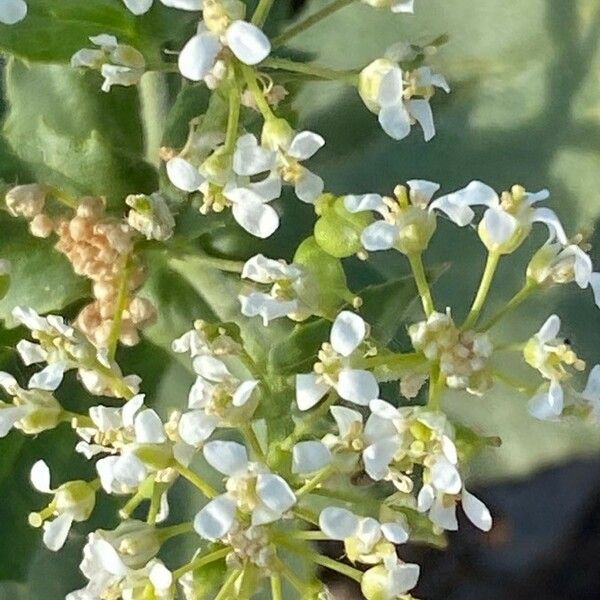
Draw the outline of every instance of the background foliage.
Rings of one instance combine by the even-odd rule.
[[[433,100],[439,135],[426,145],[417,132],[399,144],[385,137],[354,91],[330,83],[309,83],[292,104],[303,127],[320,132],[328,141],[314,165],[334,192],[390,191],[396,183],[415,177],[442,182],[443,190],[452,190],[477,177],[501,189],[519,181],[531,189],[550,187],[553,205],[571,230],[591,229],[600,213],[600,8],[596,0],[478,0],[417,0],[417,16],[396,18],[362,5],[353,6],[296,39],[290,51],[310,53],[334,68],[362,66],[398,39],[424,43],[445,32],[450,40],[432,62],[452,82],[453,94]],[[150,63],[160,60],[160,46],[178,48],[194,28],[189,14],[166,10],[159,2],[145,18],[133,19],[118,0],[29,0],[30,17],[17,27],[0,26],[0,47],[26,60],[12,60],[5,70],[3,135],[0,139],[0,177],[7,185],[38,180],[81,194],[103,194],[117,213],[126,193],[156,190],[158,178],[143,148],[144,117],[157,127],[166,106],[151,106],[133,89],[114,88],[112,94],[101,94],[97,74],[81,74],[63,66],[74,51],[87,45],[86,36],[110,31],[141,49]],[[234,281],[186,254],[190,249],[240,259],[259,251],[290,258],[296,245],[311,230],[311,209],[286,196],[280,205],[289,217],[266,247],[238,231],[227,219],[200,216],[181,203],[178,230],[184,248],[176,257],[160,249],[147,252],[149,276],[145,292],[160,306],[160,319],[137,348],[123,351],[120,360],[125,372],[143,375],[150,402],[161,410],[184,404],[192,374],[170,351],[170,342],[197,318],[238,319]],[[68,545],[59,559],[41,546],[40,536],[26,525],[27,513],[44,503],[26,482],[29,466],[43,455],[60,483],[66,471],[86,474],[84,462],[73,464],[71,433],[65,429],[27,440],[13,433],[0,442],[0,560],[0,599],[58,599],[81,583],[75,568],[86,531],[76,527],[76,543]],[[542,465],[600,448],[600,433],[580,424],[559,425],[533,422],[527,415],[525,398],[501,387],[482,400],[449,398],[450,410],[481,431],[503,437],[503,448],[487,451],[474,465],[473,478],[494,479],[525,475]],[[40,310],[74,314],[88,290],[85,283],[71,274],[69,265],[43,241],[29,237],[24,225],[0,212],[0,257],[12,260],[15,275],[10,293],[0,304],[0,369],[23,372],[10,347],[20,336],[9,316],[12,306],[24,302]],[[440,305],[452,305],[458,314],[466,310],[465,290],[475,289],[484,258],[475,236],[448,226],[426,257],[431,265],[450,263],[434,289]],[[535,330],[549,311],[559,310],[569,337],[584,355],[595,356],[600,315],[588,296],[582,307],[576,287],[564,287],[540,300],[531,301],[499,338]],[[181,143],[181,123],[201,112],[207,97],[201,88],[189,84],[181,91],[168,79],[172,112],[167,117],[166,142]],[[405,275],[407,266],[393,255],[377,254],[366,272],[350,262],[349,278],[352,289]],[[502,265],[493,303],[499,304],[519,288],[528,250],[543,240],[537,238]],[[258,321],[243,328],[265,360],[271,341]],[[86,398],[73,382],[61,389],[61,397],[68,406],[85,406]],[[176,488],[175,518],[196,512],[183,486]],[[98,510],[89,527],[114,525],[114,506],[108,502]],[[292,15],[291,2],[279,0],[274,29]],[[190,550],[174,543],[173,558]],[[319,8],[321,2],[309,1],[308,10]]]

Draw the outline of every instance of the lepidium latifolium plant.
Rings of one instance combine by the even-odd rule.
[[[541,315],[527,339],[497,340],[504,318],[527,300],[559,284],[582,288],[581,302],[600,301],[600,274],[595,273],[582,236],[570,237],[546,202],[550,194],[514,184],[498,191],[477,180],[454,192],[423,178],[398,182],[395,188],[340,195],[328,192],[327,173],[315,173],[311,160],[327,142],[318,132],[299,128],[290,103],[307,80],[333,81],[355,90],[377,126],[393,139],[435,135],[433,111],[451,85],[427,63],[449,41],[442,35],[422,45],[400,41],[369,63],[343,72],[286,49],[288,40],[356,2],[401,21],[420,8],[418,0],[334,0],[272,37],[263,28],[290,8],[281,0],[86,0],[1,0],[2,45],[7,51],[7,95],[13,111],[34,100],[17,86],[33,78],[39,95],[54,85],[74,86],[59,112],[63,130],[69,131],[75,118],[93,121],[85,136],[71,142],[52,119],[38,121],[57,153],[52,168],[33,168],[3,185],[3,228],[27,231],[29,246],[47,249],[36,270],[27,272],[7,260],[0,261],[0,291],[8,300],[24,276],[34,282],[58,261],[62,267],[39,301],[20,294],[6,323],[7,330],[19,325],[12,372],[0,372],[0,434],[47,440],[68,448],[77,472],[69,479],[51,472],[52,457],[40,455],[29,465],[31,485],[40,493],[28,521],[59,562],[62,546],[87,535],[80,567],[86,584],[67,595],[68,600],[332,599],[320,577],[326,570],[356,581],[367,600],[409,600],[423,566],[403,561],[403,545],[414,540],[443,544],[444,533],[468,522],[486,532],[493,527],[493,514],[465,485],[467,463],[479,450],[500,444],[497,437],[479,434],[443,412],[446,393],[468,395],[477,404],[500,381],[526,392],[531,421],[600,418],[600,366],[589,368],[562,335],[559,315]],[[424,261],[441,219],[448,230],[462,228],[479,240],[487,256],[477,290],[464,289],[464,306],[447,306],[433,285],[441,267]],[[185,392],[147,370],[143,381],[129,357],[160,352],[146,337],[158,327],[169,340],[168,352],[195,381]],[[544,233],[546,241],[531,256],[519,290],[497,290],[504,300],[500,307],[485,307],[499,263],[509,262],[534,229]],[[410,277],[353,290],[346,278],[348,268],[367,269],[374,254],[385,251],[392,262],[405,263]],[[284,260],[267,240],[298,211],[297,202],[313,215],[311,232]],[[248,240],[240,262],[195,242],[213,228]],[[195,282],[204,302],[166,276],[158,288],[148,284],[166,264],[172,274],[198,264],[207,276]],[[530,370],[527,384],[515,383],[502,367],[507,354]],[[98,530],[88,525],[110,495],[111,518]],[[114,133],[132,144],[115,156],[105,141]],[[178,301],[192,303],[186,324],[172,317]],[[110,126],[98,127],[98,105],[110,106]],[[401,349],[388,335],[394,327],[405,332]],[[6,118],[9,137],[20,129],[12,112]],[[179,143],[163,142],[166,130],[179,131]],[[19,59],[56,63],[43,71]],[[133,149],[145,146],[147,161],[136,162]],[[126,110],[142,111],[142,127],[137,122]],[[587,370],[587,386],[572,377]],[[181,520],[181,501],[193,512]],[[136,163],[137,178],[125,175]],[[72,165],[83,160],[82,175]]]

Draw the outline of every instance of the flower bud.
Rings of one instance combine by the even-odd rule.
[[[6,193],[5,201],[8,211],[12,216],[17,217],[21,216],[30,219],[41,213],[44,207],[47,191],[45,187],[38,184],[28,184],[14,187]]]
[[[114,531],[98,530],[96,533],[97,536],[111,544],[117,551],[121,559],[126,566],[132,569],[139,569],[144,567],[160,550],[160,541],[156,530],[153,526],[141,521],[133,520],[123,521]]]
[[[88,519],[94,509],[96,500],[96,489],[89,483],[82,480],[77,480],[68,482],[60,486],[55,494],[55,509],[59,514],[68,513],[72,515],[75,521],[84,521]]]
[[[361,212],[351,213],[344,207],[344,198],[324,195],[317,201],[316,210],[320,217],[315,224],[314,233],[318,245],[330,255],[337,258],[344,258],[357,253],[362,250],[361,235],[365,227],[373,221],[372,215],[368,212]]]
[[[156,193],[149,196],[142,194],[128,196],[125,201],[132,209],[129,213],[127,218],[130,226],[141,233],[146,239],[164,241],[168,239],[172,236],[175,222],[167,204],[160,194]]]
[[[384,76],[394,69],[399,69],[398,65],[389,59],[379,58],[372,62],[360,72],[359,78],[358,91],[364,103],[370,111],[377,114],[380,110],[379,97],[381,83]]]
[[[273,150],[277,150],[281,148],[288,148],[294,135],[294,131],[288,121],[282,118],[274,118],[265,121],[262,131],[261,140],[262,145]]]
[[[204,161],[200,167],[200,172],[212,183],[223,187],[227,182],[230,176],[232,167],[232,158],[231,154],[223,152],[223,148],[219,148],[214,152]]]

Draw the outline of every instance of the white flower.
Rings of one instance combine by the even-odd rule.
[[[261,316],[266,327],[271,320],[285,316],[292,316],[298,313],[300,306],[299,294],[304,284],[303,280],[306,276],[304,269],[298,265],[285,263],[285,261],[269,259],[260,254],[249,259],[244,265],[241,277],[263,285],[271,286],[269,293],[255,291],[239,295],[242,314],[249,317]]]
[[[321,511],[319,518],[319,527],[328,538],[344,542],[346,554],[350,561],[366,564],[379,564],[389,552],[394,550],[390,545],[404,544],[409,538],[408,526],[405,519],[394,522],[380,523],[375,519],[370,517],[360,517],[348,510],[336,507],[329,507]]]
[[[589,403],[591,407],[591,412],[595,421],[600,421],[600,365],[595,365],[590,371],[586,385],[583,391],[580,395],[582,399]]]
[[[458,522],[456,516],[456,500],[452,497],[459,493],[462,508],[468,518],[475,526],[484,531],[489,531],[492,526],[492,517],[484,503],[464,488],[459,488],[458,493],[448,492],[436,487],[435,480],[430,484],[424,484],[418,496],[418,511],[427,512],[430,520],[441,529],[454,531],[458,529]]]
[[[363,575],[361,583],[361,591],[367,600],[397,600],[404,597],[405,594],[416,586],[420,572],[420,568],[417,564],[405,563],[398,558],[394,552],[385,557],[383,563],[375,566],[366,571]]]
[[[393,139],[400,140],[409,135],[413,123],[418,122],[423,129],[425,140],[428,141],[434,137],[435,129],[429,99],[435,94],[435,88],[442,88],[447,94],[450,90],[444,76],[435,73],[427,66],[409,72],[403,71],[396,62],[387,58],[381,58],[374,61],[361,71],[358,90],[367,108],[376,114],[383,129]]]
[[[528,279],[538,284],[549,282],[561,284],[575,281],[582,290],[591,287],[596,305],[600,308],[600,273],[593,272],[592,262],[590,256],[576,244],[563,245],[559,243],[552,243],[550,239],[538,250],[529,263],[527,270]]]
[[[293,447],[292,456],[292,472],[296,474],[307,475],[315,473],[328,466],[331,462],[333,458],[330,450],[323,442],[310,440],[299,442]]]
[[[129,225],[134,229],[138,231],[148,240],[155,239],[153,240],[165,241],[172,236],[175,225],[175,221],[171,212],[164,198],[159,193],[154,193],[149,196],[145,195],[130,195],[125,199],[126,204],[132,208],[129,212],[127,218]]]
[[[104,78],[104,82],[101,89],[105,92],[109,92],[112,85],[132,86],[138,84],[145,71],[145,59],[139,51],[129,45],[119,44],[116,37],[108,34],[102,34],[88,38],[93,43],[101,49],[81,49],[71,57],[71,67],[84,67],[99,70]]]
[[[0,385],[12,399],[12,403],[0,402],[0,437],[5,437],[13,427],[20,430],[29,435],[36,435],[46,430],[52,429],[59,424],[63,415],[62,407],[50,392],[33,388],[28,390],[21,388],[12,375],[0,371]]]
[[[443,212],[448,218],[461,227],[470,223],[474,215],[473,211],[467,206],[454,203],[443,198],[432,201],[433,196],[439,189],[439,184],[423,180],[411,180],[407,182],[408,190],[403,186],[397,186],[394,192],[396,198],[382,197],[376,194],[352,195],[344,197],[344,206],[351,213],[374,211],[384,217],[367,226],[361,234],[361,241],[365,249],[371,251],[386,250],[394,248],[406,254],[421,252],[426,249],[436,229],[436,210]]]
[[[568,342],[558,338],[561,324],[560,319],[557,315],[551,315],[536,334],[528,341],[523,350],[523,356],[528,364],[539,371],[544,378],[550,381],[549,386],[532,397],[529,402],[529,412],[538,419],[553,419],[561,415],[564,405],[564,392],[560,384],[571,376],[566,367],[573,367],[577,370],[584,370],[585,362],[578,358]]]
[[[414,13],[414,4],[415,0],[362,0],[362,2],[368,5],[372,6],[376,8],[390,8],[392,12],[397,13]]]
[[[228,47],[235,56],[242,62],[248,65],[255,65],[263,61],[269,54],[271,50],[271,45],[269,40],[262,30],[253,24],[243,20],[245,6],[240,2],[234,2],[222,3],[217,0],[210,0],[204,3],[204,19],[200,23],[196,33],[185,45],[180,53],[178,63],[181,74],[185,77],[194,81],[199,81],[209,76],[224,48]]]
[[[81,480],[68,482],[55,489],[51,489],[49,468],[43,460],[39,460],[32,467],[30,477],[33,486],[40,492],[53,495],[53,499],[47,507],[38,513],[31,513],[28,518],[31,526],[44,528],[43,540],[45,545],[52,551],[58,551],[64,544],[74,521],[81,522],[88,519],[95,506],[95,488],[92,484]],[[48,519],[55,516],[53,520]]]
[[[212,434],[217,427],[224,426],[233,426],[245,421],[250,418],[257,405],[257,400],[252,395],[259,381],[255,380],[240,381],[233,376],[223,362],[211,356],[205,355],[199,355],[194,360],[194,369],[199,375],[190,392],[188,406],[193,410],[184,413],[179,420],[178,430],[181,438],[184,442],[196,448],[200,447]]]
[[[536,208],[535,204],[549,197],[549,193],[546,189],[536,193],[529,193],[520,186],[513,186],[510,192],[506,191],[500,196],[490,187],[479,181],[473,181],[464,188],[439,199],[439,202],[450,203],[457,206],[466,206],[481,205],[487,207],[478,227],[479,236],[490,252],[505,254],[513,252],[523,241],[531,230],[532,224],[538,222],[544,223],[548,227],[551,241],[556,237],[561,244],[566,245],[568,241],[563,228],[557,216],[551,209],[544,207]]]
[[[361,317],[349,311],[342,311],[336,318],[330,333],[330,343],[324,343],[319,353],[320,362],[315,363],[313,373],[296,375],[296,400],[300,410],[308,410],[317,404],[332,386],[342,399],[362,405],[367,405],[369,401],[379,396],[379,387],[375,378],[371,372],[353,367],[353,361],[362,356],[358,349],[367,336],[367,325]]]
[[[236,521],[237,512],[250,516],[252,526],[271,523],[282,518],[296,503],[296,496],[283,478],[270,472],[264,465],[249,462],[246,448],[238,443],[225,441],[214,441],[206,444],[203,449],[204,457],[212,467],[227,476],[226,492],[210,501],[195,517],[194,528],[199,535],[210,540],[221,539],[230,532]]]
[[[191,358],[202,355],[221,356],[231,354],[237,354],[241,349],[240,345],[231,337],[227,333],[224,328],[211,325],[201,320],[197,320],[194,324],[194,328],[173,341],[171,345],[172,351],[176,353],[189,353]]]
[[[203,4],[203,0],[160,0],[162,4],[168,7],[172,7],[177,9],[189,11],[198,11],[202,10]],[[153,0],[123,0],[126,7],[135,15],[141,15],[149,11],[153,4]]]
[[[0,3],[0,23],[11,25],[15,24],[21,21],[26,17],[28,8],[26,2],[23,0],[3,0]]]

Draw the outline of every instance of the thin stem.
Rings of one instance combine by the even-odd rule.
[[[421,253],[416,253],[414,254],[409,254],[408,257],[409,261],[421,300],[425,314],[428,317],[434,312],[434,305],[430,289],[423,264]]]
[[[315,63],[304,63],[282,58],[277,58],[273,57],[265,60],[261,65],[269,68],[310,75],[329,81],[343,81],[353,85],[358,85],[358,74],[352,71],[340,71],[321,66]]]
[[[444,378],[440,371],[439,365],[437,363],[432,366],[430,371],[429,392],[427,406],[430,409],[436,411],[440,409],[440,401],[441,393],[443,388]]]
[[[237,141],[241,104],[241,99],[240,92],[235,75],[230,83],[229,100],[229,109],[226,136],[224,144],[224,153],[233,152]]]
[[[233,588],[237,580],[240,575],[240,571],[236,569],[237,570],[232,571],[225,581],[219,592],[215,597],[214,600],[233,600],[237,596],[233,593]]]
[[[315,553],[310,553],[310,557],[315,563],[344,575],[360,583],[362,579],[363,573],[357,569],[348,565],[339,562],[329,557]]]
[[[396,367],[405,366],[412,369],[418,367],[427,363],[427,360],[422,353],[414,352],[408,353],[399,353],[370,357],[360,363],[361,368],[372,369],[379,367]]]
[[[293,510],[293,514],[298,518],[314,526],[319,526],[319,521],[318,516],[309,509],[296,506]]]
[[[213,498],[217,496],[217,492],[211,485],[190,469],[178,463],[175,468],[181,475],[201,491],[202,494],[208,498]]]
[[[251,424],[241,425],[241,428],[240,428],[246,442],[250,447],[256,459],[260,462],[265,462],[265,456],[259,441],[253,428]]]
[[[161,543],[162,543],[174,537],[184,534],[189,533],[193,531],[193,524],[190,522],[183,523],[167,527],[157,530],[157,535]]]
[[[173,574],[173,579],[177,580],[187,573],[198,569],[206,565],[225,557],[231,551],[230,547],[225,547],[200,556],[189,563],[174,571]]]
[[[270,579],[271,583],[271,596],[272,600],[283,600],[282,587],[281,576],[277,573],[272,574]]]
[[[150,506],[148,512],[147,519],[147,523],[151,525],[155,525],[160,508],[160,501],[164,486],[160,484],[155,481],[153,487],[152,496],[150,502]]]
[[[489,252],[487,258],[486,263],[479,287],[470,311],[463,325],[463,329],[471,328],[477,321],[489,292],[501,255],[497,252]]]
[[[259,27],[263,26],[266,20],[274,2],[274,0],[260,0],[256,8],[252,17],[251,22]]]
[[[320,531],[310,530],[310,531],[307,530],[303,531],[297,531],[292,535],[296,539],[308,541],[318,541],[329,540],[330,538],[326,535]]]
[[[69,411],[63,410],[61,421],[66,422],[71,424],[73,428],[88,427],[94,427],[94,423],[92,419],[88,416]]]
[[[481,326],[480,331],[486,331],[490,329],[501,319],[508,313],[517,307],[524,301],[534,292],[539,288],[538,284],[530,280],[528,280],[520,290],[510,299],[506,305]]]
[[[309,493],[314,490],[329,477],[335,472],[335,467],[332,465],[328,465],[319,472],[311,479],[304,484],[296,493],[296,497],[299,498]]]
[[[277,566],[283,575],[300,595],[301,597],[304,596],[306,589],[306,584],[284,563],[280,559],[276,559]]]
[[[268,121],[276,118],[261,89],[257,81],[255,72],[253,68],[240,63],[240,68],[245,81],[248,88],[253,95],[255,99],[257,106],[265,120]]]
[[[273,48],[279,47],[297,35],[308,29],[341,9],[353,3],[355,0],[335,0],[331,4],[316,12],[306,18],[290,28],[272,40],[272,44]]]
[[[112,324],[110,330],[107,340],[108,357],[112,360],[115,356],[121,332],[121,328],[123,317],[123,313],[127,307],[128,301],[128,280],[131,264],[131,255],[129,254],[123,257],[123,264],[121,269],[119,283]]]
[[[145,152],[147,160],[156,166],[160,163],[159,152],[169,109],[169,98],[166,74],[158,71],[149,71],[144,74],[140,81],[139,90],[145,142]]]

